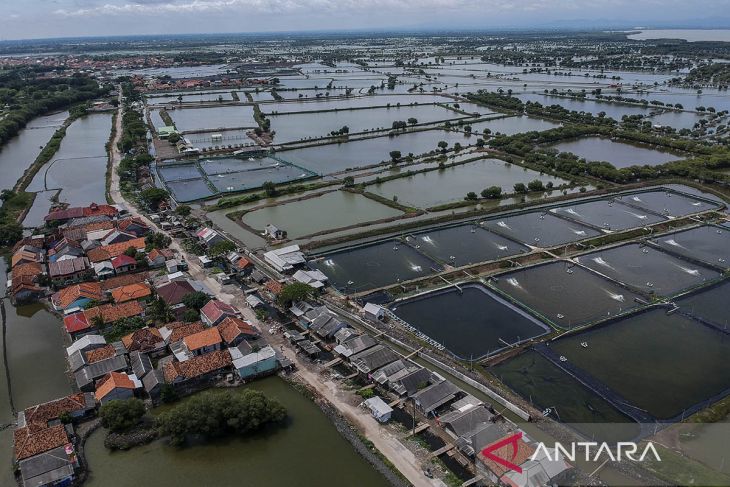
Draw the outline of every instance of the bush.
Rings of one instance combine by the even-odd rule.
[[[287,285],[283,287],[281,292],[277,297],[277,302],[282,306],[286,307],[292,302],[304,300],[310,297],[314,294],[315,289],[305,283],[296,282]]]
[[[221,393],[206,392],[192,397],[173,409],[158,416],[156,423],[160,435],[169,437],[171,445],[182,445],[188,435],[201,435],[207,438],[213,438],[233,434],[244,434],[255,431],[270,423],[281,422],[286,416],[286,410],[278,401],[269,398],[259,391],[249,389],[242,391],[228,391]]]
[[[143,402],[138,399],[129,399],[127,400],[114,400],[107,403],[102,406],[99,411],[99,415],[103,426],[111,431],[116,433],[127,431],[139,423],[145,412],[145,407]]]

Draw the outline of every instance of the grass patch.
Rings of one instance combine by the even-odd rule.
[[[649,454],[641,465],[647,470],[659,478],[667,481],[671,485],[730,485],[730,476],[721,473],[713,470],[701,463],[681,455],[671,450],[654,443],[662,462],[658,462]]]

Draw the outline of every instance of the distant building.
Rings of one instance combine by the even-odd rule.
[[[287,238],[287,232],[278,228],[272,224],[267,224],[265,228],[264,234],[268,237],[275,240],[282,240]]]

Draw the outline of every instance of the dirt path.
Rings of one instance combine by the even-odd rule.
[[[311,364],[300,361],[298,356],[289,348],[289,344],[279,335],[273,335],[268,332],[268,325],[259,322],[254,313],[246,304],[244,292],[235,285],[222,285],[210,276],[198,263],[197,256],[190,254],[183,249],[177,239],[173,238],[170,247],[180,253],[188,264],[190,275],[196,280],[204,283],[215,295],[218,299],[239,309],[244,317],[256,325],[272,345],[276,345],[297,367],[296,375],[314,389],[331,404],[367,438],[415,487],[447,487],[440,479],[428,479],[424,474],[419,460],[392,434],[380,426],[368,412],[350,404],[345,398],[346,392],[341,390],[338,384],[325,378],[318,373],[310,370]],[[111,183],[109,193],[113,203],[125,205],[131,215],[139,218],[158,231],[168,235],[131,204],[126,201],[120,191],[120,179],[116,171],[123,156],[117,147],[122,135],[122,124],[123,108],[121,90],[119,86],[119,98],[120,102],[116,122],[116,135],[111,146]]]

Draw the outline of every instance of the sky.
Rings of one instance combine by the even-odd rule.
[[[588,28],[649,26],[660,27],[693,27],[730,28],[730,0],[0,0],[0,40],[118,35],[342,30],[482,29],[568,27]]]

